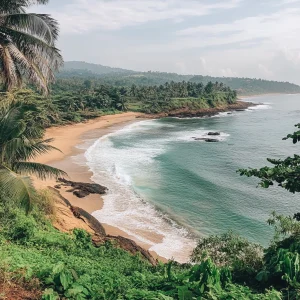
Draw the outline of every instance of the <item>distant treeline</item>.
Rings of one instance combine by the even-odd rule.
[[[128,110],[149,113],[155,113],[166,112],[184,107],[188,107],[191,109],[197,109],[215,107],[224,104],[234,103],[237,98],[236,92],[227,87],[222,83],[217,83],[208,82],[205,86],[201,83],[181,82],[172,82],[157,86],[141,86],[133,85],[129,87],[125,86],[120,87],[100,83],[96,80],[82,80],[78,79],[68,79],[60,80],[52,87],[53,101],[59,104],[68,102],[69,111],[107,111],[113,110],[124,111]]]
[[[201,83],[205,85],[209,82],[220,82],[234,90],[237,90],[238,94],[243,95],[249,95],[269,93],[300,93],[300,86],[287,82],[268,81],[268,80],[245,78],[221,77],[202,76],[200,75],[182,75],[174,73],[158,72],[138,72],[116,68],[107,67],[100,65],[90,64],[83,62],[66,62],[65,68],[58,75],[59,78],[69,79],[68,78],[88,79],[106,84],[122,87],[123,86],[129,87],[133,85],[142,86],[156,86],[163,85],[167,82],[178,82],[187,81],[195,83]]]
[[[126,111],[133,111],[149,113],[161,113],[183,108],[191,110],[196,110],[227,105],[235,102],[237,98],[236,92],[225,86],[221,83],[214,83],[210,82],[205,85],[201,83],[181,82],[177,83],[173,82],[158,86],[139,86],[133,85],[129,87],[121,87],[103,84],[96,81],[77,78],[75,79],[59,79],[51,88],[51,92],[50,96],[46,98],[35,92],[29,89],[18,90],[9,94],[9,97],[19,100],[24,104],[24,109],[29,120],[40,123],[44,128],[52,125],[73,122],[78,122],[105,114],[111,114]],[[6,98],[8,94],[2,92],[2,97]]]

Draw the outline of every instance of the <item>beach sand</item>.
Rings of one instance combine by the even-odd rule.
[[[68,175],[68,179],[72,181],[83,182],[91,182],[92,172],[89,171],[84,159],[81,165],[73,162],[72,157],[82,154],[86,151],[75,146],[87,143],[92,143],[102,136],[120,129],[124,126],[142,119],[143,114],[139,113],[129,112],[120,114],[104,116],[100,117],[84,123],[73,124],[64,126],[54,127],[47,129],[44,139],[53,138],[51,145],[61,150],[61,152],[57,151],[52,151],[37,158],[35,161],[41,163],[48,164],[52,166],[64,170]],[[73,206],[79,207],[90,213],[99,210],[103,207],[103,199],[98,195],[90,195],[81,199],[76,197],[73,193],[67,192],[70,187],[62,187],[59,191],[63,197],[70,201]],[[119,235],[134,240],[140,246],[148,251],[151,246],[140,241],[117,228],[106,224],[102,224],[106,230],[107,234],[117,236]],[[41,189],[46,188],[50,186],[53,187],[58,183],[54,180],[50,180],[42,181],[34,178],[35,187]],[[156,235],[147,237],[153,242],[158,243],[162,242],[163,236]],[[154,257],[164,261],[167,259],[159,257],[155,252],[150,252]]]

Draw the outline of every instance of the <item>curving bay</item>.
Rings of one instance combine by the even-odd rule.
[[[266,157],[279,158],[294,154],[298,151],[290,142],[282,141],[283,137],[294,130],[293,126],[299,121],[300,107],[300,95],[278,95],[250,98],[249,101],[265,104],[230,114],[224,113],[212,118],[179,119],[173,118],[137,122],[98,140],[86,153],[89,166],[94,173],[93,179],[107,186],[111,190],[105,198],[102,211],[95,212],[95,216],[102,222],[116,226],[142,240],[149,241],[149,235],[158,235],[157,243],[152,239],[153,249],[160,255],[167,254],[184,261],[194,244],[195,236],[215,234],[231,230],[237,232],[253,241],[267,245],[272,233],[266,222],[270,213],[275,209],[278,213],[291,214],[299,211],[299,196],[287,193],[279,188],[274,187],[267,190],[256,188],[258,180],[241,177],[236,173],[236,169],[267,165]],[[221,132],[218,143],[208,143],[194,139],[206,137],[209,131]]]

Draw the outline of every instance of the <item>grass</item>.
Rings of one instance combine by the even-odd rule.
[[[43,203],[35,203],[32,213],[28,216],[14,204],[8,201],[0,200],[0,279],[0,283],[10,283],[13,288],[17,286],[22,288],[17,292],[22,293],[34,291],[45,300],[70,299],[79,300],[83,299],[130,300],[166,300],[177,299],[181,300],[204,299],[243,299],[264,300],[282,299],[277,297],[280,293],[272,290],[260,295],[249,287],[233,283],[230,266],[218,266],[210,259],[200,259],[198,264],[192,266],[188,264],[181,265],[174,262],[153,266],[138,255],[134,256],[108,242],[96,247],[92,243],[91,236],[85,231],[76,229],[70,234],[60,232],[52,227],[50,220],[55,213],[50,192],[44,190],[39,192],[39,200]],[[1,297],[6,297],[13,289],[9,289]],[[231,241],[228,247],[232,247]]]

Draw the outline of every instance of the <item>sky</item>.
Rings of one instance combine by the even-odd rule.
[[[286,81],[300,84],[300,0],[50,0],[48,5],[32,7],[31,11],[50,14],[60,22],[60,36],[58,44],[66,61],[75,60],[140,71],[157,71],[218,76],[262,78],[271,80]]]

